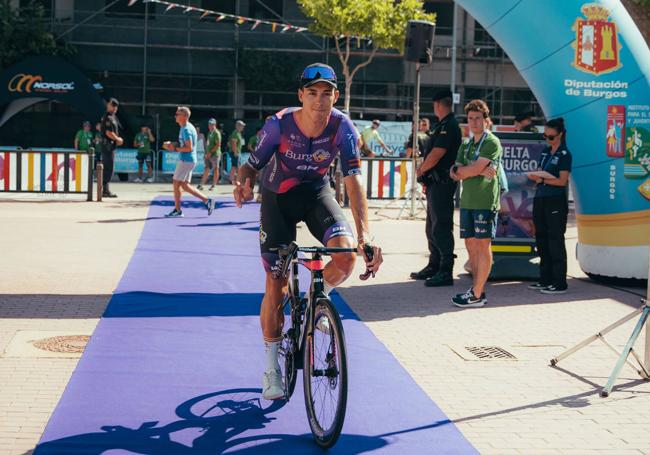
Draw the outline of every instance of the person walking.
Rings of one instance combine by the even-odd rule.
[[[488,303],[484,290],[492,265],[491,242],[496,233],[497,215],[500,205],[500,187],[497,171],[503,152],[499,139],[488,128],[491,123],[487,104],[481,100],[472,100],[464,107],[472,137],[460,146],[456,160],[450,171],[450,177],[456,181],[462,181],[462,189],[460,205],[460,237],[465,239],[474,285],[467,291],[452,298],[452,303],[459,308],[480,307]]]
[[[117,194],[110,192],[110,183],[113,173],[115,149],[119,146],[123,145],[124,141],[119,135],[119,123],[116,116],[119,105],[118,99],[112,98],[107,102],[107,112],[102,118],[101,123],[102,145],[102,160],[104,168],[103,175],[103,185],[102,196],[109,198],[116,198]]]
[[[566,145],[566,131],[563,118],[557,118],[548,121],[545,125],[544,132],[544,137],[548,145],[542,152],[538,169],[551,175],[552,177],[542,177],[535,173],[529,173],[528,177],[537,183],[536,191],[533,204],[533,221],[535,228],[535,237],[537,251],[540,257],[540,281],[527,287],[548,294],[561,294],[567,292],[567,256],[564,236],[566,231],[568,212],[568,185],[572,164],[572,156]]]
[[[78,130],[75,136],[74,141],[74,149],[81,151],[88,152],[89,148],[93,145],[93,134],[91,130],[91,123],[88,121],[84,121],[82,125],[82,129]]]
[[[231,162],[230,174],[229,176],[232,184],[235,180],[235,176],[237,175],[241,150],[245,142],[242,134],[246,124],[240,120],[236,120],[235,127],[229,138],[228,144],[229,150],[228,154]]]
[[[377,155],[370,149],[370,145],[373,140],[380,144],[385,151],[387,155],[392,155],[392,150],[385,144],[378,131],[381,123],[379,119],[374,119],[369,126],[365,127],[361,132],[361,142],[362,140],[361,151],[364,157],[374,157]]]
[[[442,90],[435,93],[432,100],[435,114],[440,120],[432,134],[429,146],[424,155],[424,160],[417,170],[417,177],[419,182],[424,184],[426,188],[427,206],[427,215],[425,227],[428,242],[429,260],[424,269],[410,275],[413,279],[425,279],[425,285],[429,287],[448,286],[453,284],[454,249],[455,245],[453,231],[454,196],[457,188],[457,182],[450,178],[450,169],[454,163],[462,140],[462,134],[458,123],[452,111],[452,94],[450,90]]]
[[[213,174],[213,182],[208,191],[212,191],[219,182],[221,155],[221,133],[217,127],[216,119],[212,118],[208,122],[208,131],[206,151],[204,160],[205,166],[201,181],[197,188],[199,190],[203,190],[203,186],[207,183],[211,169]]]
[[[182,190],[200,199],[205,205],[209,215],[213,213],[214,205],[212,199],[208,198],[190,184],[193,170],[197,161],[197,141],[198,139],[195,127],[188,121],[192,113],[188,106],[179,106],[175,114],[176,123],[180,126],[179,135],[179,139],[177,143],[166,141],[162,144],[165,150],[179,153],[179,157],[173,177],[174,209],[165,216],[173,218],[184,216],[181,207],[181,198]]]
[[[150,128],[146,125],[142,125],[139,133],[137,133],[134,139],[134,147],[136,147],[138,151],[136,157],[138,164],[138,175],[134,182],[139,183],[143,183],[143,171],[145,160],[147,165],[147,177],[144,181],[148,183],[153,182],[153,154],[151,149],[151,145],[155,140]]]

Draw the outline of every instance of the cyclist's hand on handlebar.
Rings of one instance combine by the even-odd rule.
[[[368,279],[372,274],[373,278],[383,262],[382,251],[380,247],[363,242],[359,242],[358,249],[363,256],[364,260],[366,264],[366,270],[364,274],[360,275],[360,279],[364,280]]]
[[[241,208],[243,203],[247,202],[253,199],[253,191],[251,185],[250,178],[246,178],[243,186],[239,181],[235,181],[235,188],[233,189],[233,193],[234,197],[237,207]]]

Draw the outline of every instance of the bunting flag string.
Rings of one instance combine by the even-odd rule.
[[[201,12],[200,20],[210,15],[216,16],[216,23],[226,19],[233,20],[238,26],[248,22],[253,23],[251,30],[255,30],[260,24],[270,25],[273,33],[281,26],[281,33],[292,30],[297,33],[307,31],[307,27],[303,27],[295,26],[290,24],[254,18],[222,12],[204,9],[181,4],[164,0],[142,0],[143,3],[154,3],[166,6],[165,13],[175,8],[179,8],[183,10],[183,14],[193,12]],[[134,5],[139,0],[128,0],[128,6]]]

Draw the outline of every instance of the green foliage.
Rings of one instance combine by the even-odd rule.
[[[297,0],[304,14],[313,19],[313,23],[309,27],[310,31],[318,35],[335,37],[344,36],[366,37],[372,39],[373,45],[377,48],[403,50],[406,26],[409,20],[422,20],[435,21],[435,14],[430,14],[423,12],[423,0],[404,0],[400,1],[386,0]]]
[[[11,6],[11,0],[0,0],[0,48],[0,68],[6,68],[20,61],[29,56],[38,55],[70,55],[75,51],[68,43],[57,43],[48,28],[47,20],[44,8],[39,4],[32,1],[19,9]]]

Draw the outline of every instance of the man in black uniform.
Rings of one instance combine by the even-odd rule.
[[[101,121],[102,153],[102,161],[104,166],[103,177],[103,197],[115,198],[117,195],[110,192],[109,186],[113,173],[115,149],[123,144],[123,140],[118,133],[118,121],[116,115],[118,109],[119,103],[115,98],[111,98],[107,104],[107,113],[103,116]]]
[[[432,134],[429,147],[424,156],[424,160],[417,171],[418,182],[426,185],[427,207],[427,216],[425,229],[428,241],[429,251],[429,262],[421,271],[410,274],[412,279],[425,279],[425,286],[444,286],[453,285],[454,246],[453,227],[453,219],[454,207],[453,200],[457,185],[449,176],[449,170],[454,163],[462,140],[461,130],[452,111],[452,94],[450,90],[441,90],[435,93],[432,100],[435,114],[440,120]]]

